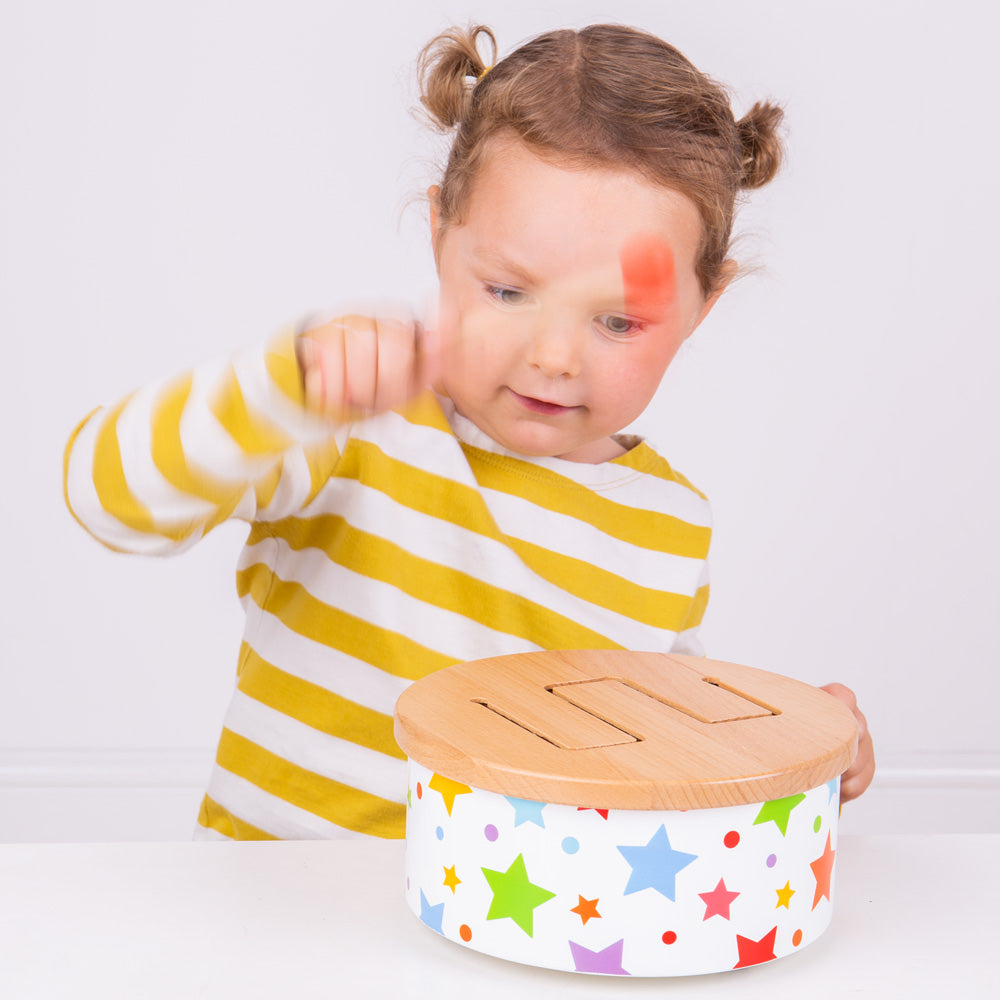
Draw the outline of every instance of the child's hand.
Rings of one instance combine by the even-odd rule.
[[[296,351],[305,391],[306,408],[338,420],[347,420],[385,411],[406,403],[420,393],[432,380],[436,350],[431,347],[432,339],[417,321],[409,319],[351,314],[339,317],[307,330],[298,336]]]
[[[865,716],[858,707],[854,692],[844,685],[837,683],[823,685],[822,689],[842,701],[853,713],[857,721],[859,732],[858,750],[854,762],[844,773],[841,780],[841,803],[859,797],[870,785],[875,772],[875,762],[873,744]]]

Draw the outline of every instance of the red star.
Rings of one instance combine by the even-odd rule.
[[[728,920],[730,919],[730,905],[741,893],[729,891],[725,888],[724,879],[720,878],[716,888],[710,892],[704,893],[699,893],[700,898],[706,903],[706,909],[703,920],[707,920],[714,915],[719,915]]]
[[[757,942],[740,935],[735,936],[739,953],[739,962],[733,968],[747,967],[765,962],[775,958],[774,949],[777,928],[776,926]]]
[[[590,918],[601,918],[601,914],[598,913],[596,908],[600,898],[588,900],[579,894],[579,902],[577,906],[571,909],[571,912],[577,913],[581,918],[583,924],[585,925]]]
[[[825,896],[829,902],[830,898],[831,880],[836,851],[831,848],[831,835],[829,831],[823,855],[815,861],[809,864],[817,881],[812,908],[815,909],[821,898]]]
[[[604,819],[607,820],[608,818],[609,809],[602,809],[594,807],[578,807],[578,811],[585,811],[592,808]]]

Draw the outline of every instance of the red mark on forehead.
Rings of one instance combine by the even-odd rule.
[[[620,254],[620,262],[624,285],[626,313],[651,320],[661,320],[674,304],[676,293],[676,278],[674,257],[668,242],[650,234],[641,234],[631,238],[625,245]]]

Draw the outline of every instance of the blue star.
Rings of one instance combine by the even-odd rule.
[[[444,906],[443,902],[433,906],[430,905],[423,891],[424,890],[420,890],[420,919],[428,926],[440,934],[443,933],[442,928],[442,922]]]
[[[670,900],[675,901],[675,875],[690,864],[699,856],[675,850],[671,847],[665,826],[661,826],[645,846],[617,846],[619,851],[633,869],[623,894],[629,894],[648,888],[654,889]]]
[[[515,827],[527,822],[532,822],[543,829],[545,825],[541,813],[546,804],[532,800],[521,799],[507,796],[506,800],[515,809]]]
[[[834,797],[838,792],[838,788],[839,778],[834,778],[826,783],[828,790],[828,802],[832,801]]]

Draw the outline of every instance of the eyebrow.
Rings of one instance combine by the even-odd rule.
[[[514,277],[520,282],[527,285],[533,285],[538,283],[537,277],[525,267],[512,260],[500,251],[491,247],[478,247],[473,249],[473,257],[478,261],[487,265],[495,267]]]

